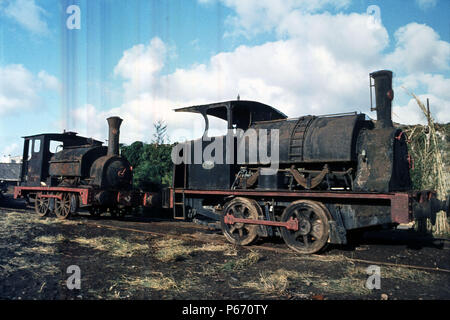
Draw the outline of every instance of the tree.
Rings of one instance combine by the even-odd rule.
[[[169,139],[167,135],[167,126],[163,121],[159,120],[154,125],[155,130],[154,137],[151,144],[144,143],[139,141],[134,142],[129,146],[121,146],[121,153],[130,163],[133,167],[133,183],[134,187],[147,191],[158,191],[164,186],[170,185],[172,180],[172,172],[173,164],[171,158],[171,152],[173,145],[168,143]]]
[[[125,157],[130,163],[133,168],[137,167],[141,161],[144,145],[142,141],[135,141],[137,142],[133,142],[130,146],[121,146],[121,155]]]
[[[167,126],[163,120],[158,120],[155,124],[154,122],[154,127],[156,131],[153,135],[154,140],[153,138],[152,142],[157,144],[158,145],[165,144],[163,143],[169,142],[168,139],[169,141],[167,134]]]

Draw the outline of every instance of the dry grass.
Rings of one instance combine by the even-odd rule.
[[[417,281],[421,283],[430,282],[434,281],[432,275],[428,272],[420,270],[414,269],[395,267],[382,267],[381,272],[381,277],[384,278],[396,279],[410,281]]]
[[[243,270],[251,266],[259,261],[261,257],[259,253],[255,251],[251,251],[250,253],[241,258],[231,260],[225,263],[221,268],[222,270],[229,271],[236,271]]]
[[[54,247],[50,246],[36,246],[38,247],[24,248],[21,250],[26,253],[37,254],[47,254],[52,255],[56,253],[56,249]]]
[[[163,290],[178,289],[178,286],[175,280],[171,277],[164,276],[163,272],[152,272],[150,276],[138,277],[131,279],[124,279],[123,283],[130,286],[135,287],[147,288],[155,290]]]
[[[23,254],[26,252],[18,252],[16,256],[9,260],[8,260],[7,264],[0,265],[0,275],[3,277],[9,274],[17,272],[29,272],[33,274],[37,278],[47,275],[54,275],[60,272],[59,268],[55,264],[48,261],[36,263],[33,259],[29,259]]]
[[[39,242],[46,244],[55,244],[63,241],[67,239],[61,234],[56,235],[58,236],[41,236],[34,239],[34,241]]]
[[[369,290],[365,288],[365,283],[367,276],[364,269],[360,268],[348,267],[340,278],[325,277],[321,274],[315,274],[311,272],[300,272],[292,270],[280,269],[273,271],[264,271],[260,273],[259,278],[255,281],[244,282],[243,287],[253,289],[263,294],[278,295],[287,294],[290,286],[298,288],[293,292],[289,292],[290,294],[299,295],[298,290],[303,288],[309,291],[312,287],[324,293],[333,294],[355,294],[359,295],[370,294]]]
[[[112,299],[120,299],[126,297],[135,296],[141,294],[143,290],[147,290],[164,291],[164,299],[172,299],[174,294],[190,292],[193,290],[204,290],[200,283],[199,278],[190,276],[178,281],[171,276],[160,272],[150,272],[142,276],[130,277],[125,276],[117,281],[116,280],[109,289]]]
[[[437,191],[437,197],[443,201],[450,190],[449,177],[448,171],[445,170],[445,163],[443,156],[446,152],[439,142],[440,138],[436,129],[435,121],[432,116],[427,101],[427,106],[413,93],[408,92],[416,101],[418,106],[426,118],[427,122],[427,126],[417,126],[405,131],[411,139],[410,150],[420,167],[420,186],[415,187],[424,190],[433,189]],[[448,222],[447,216],[445,211],[441,211],[437,213],[435,224],[433,226],[429,219],[425,220],[418,220],[416,223],[416,229],[420,231],[428,231],[438,235],[446,235],[450,233],[450,226]]]
[[[185,241],[178,239],[164,239],[160,240],[154,241],[153,246],[156,251],[155,257],[159,260],[165,262],[188,259],[187,258],[195,252],[223,252],[224,255],[237,255],[237,250],[233,246],[226,244],[205,244],[200,247],[193,246],[187,245]]]
[[[162,240],[155,241],[153,246],[157,250],[155,255],[158,260],[165,262],[180,260],[186,259],[195,249],[194,247],[184,245],[184,241],[177,239],[166,239]]]
[[[98,237],[92,238],[79,237],[69,240],[81,245],[90,247],[97,250],[109,252],[111,255],[121,257],[130,257],[134,254],[138,252],[148,250],[149,246],[146,244],[142,244],[126,241],[128,240],[116,237]]]
[[[242,286],[246,288],[250,288],[262,293],[269,294],[281,294],[285,293],[291,281],[300,278],[300,274],[295,271],[290,271],[283,269],[279,269],[275,271],[265,271],[261,272],[257,281],[252,281],[244,282]]]

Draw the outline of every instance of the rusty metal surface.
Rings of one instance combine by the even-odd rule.
[[[88,205],[92,202],[93,190],[90,188],[79,188],[57,187],[34,187],[18,186],[14,188],[14,199],[18,198],[23,197],[28,194],[43,192],[49,193],[52,192],[64,192],[75,193],[79,194],[83,205]]]
[[[91,177],[90,185],[95,186],[99,188],[107,188],[120,189],[122,188],[126,190],[131,188],[132,176],[131,166],[127,160],[119,156],[111,155],[107,155],[96,159],[90,168],[90,179]]]
[[[234,217],[234,216],[230,214],[226,214],[224,217],[224,222],[227,224],[233,225],[237,223],[260,225],[273,226],[284,227],[289,230],[297,231],[298,229],[298,221],[295,217],[293,220],[292,216],[288,221],[284,222],[274,221],[265,220],[247,219]]]
[[[395,195],[391,201],[391,213],[392,221],[400,224],[404,223],[408,223],[412,221],[412,217],[410,203],[410,194],[406,193],[395,193]]]
[[[120,126],[123,120],[121,118],[117,117],[111,117],[107,119],[109,128],[108,153],[108,155],[112,155],[119,156],[119,146],[120,130]]]
[[[90,173],[89,170],[95,160],[100,157],[106,155],[107,150],[106,147],[100,147],[82,147],[65,149],[53,155],[49,162],[49,173],[51,176],[74,177],[88,178]]]
[[[393,126],[391,118],[392,108],[392,102],[394,95],[392,88],[392,77],[393,73],[388,70],[380,70],[370,74],[370,77],[374,79],[374,83],[376,100],[376,109],[377,115],[376,128],[392,128]]]

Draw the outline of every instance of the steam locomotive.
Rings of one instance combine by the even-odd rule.
[[[201,114],[205,121],[205,132],[202,138],[180,144],[171,156],[176,160],[172,188],[167,196],[175,218],[186,219],[202,216],[221,221],[221,228],[226,238],[233,244],[248,245],[259,237],[281,236],[289,247],[300,253],[312,253],[320,251],[329,243],[343,244],[347,242],[347,230],[385,225],[390,226],[409,222],[415,218],[434,217],[438,210],[448,210],[449,202],[437,200],[434,191],[411,191],[410,164],[406,135],[402,130],[394,127],[391,118],[392,101],[394,97],[391,71],[381,70],[370,74],[370,94],[375,87],[377,121],[370,120],[365,114],[351,113],[316,116],[310,115],[292,119],[270,106],[258,102],[238,100],[176,109],[177,112],[191,112]],[[228,133],[224,136],[208,137],[209,115],[227,121]],[[267,162],[269,153],[273,161]]]
[[[132,189],[132,168],[127,160],[119,155],[119,132],[122,120],[118,117],[111,117],[107,119],[109,126],[109,134],[108,147],[103,146],[101,142],[93,139],[79,136],[73,132],[65,132],[61,134],[42,134],[24,137],[23,161],[20,176],[20,186],[14,188],[14,197],[34,198],[35,210],[40,216],[45,216],[51,212],[55,213],[58,218],[65,219],[77,212],[80,206],[88,208],[90,213],[97,216],[108,210],[114,216],[125,213],[140,205],[152,206],[152,198],[154,203],[154,193],[145,193]],[[50,151],[52,145],[56,145],[55,152]]]

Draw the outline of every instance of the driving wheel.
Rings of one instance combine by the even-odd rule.
[[[325,206],[315,201],[303,200],[299,200],[290,204],[284,211],[281,217],[281,221],[285,222],[292,218],[298,220],[298,230],[289,230],[286,228],[281,228],[281,234],[286,244],[292,249],[303,254],[310,254],[318,252],[326,246],[329,235],[329,224],[328,211]]]
[[[229,224],[225,223],[224,218],[228,213],[236,218],[253,219],[257,219],[262,215],[262,211],[259,205],[255,200],[239,197],[232,200],[225,205],[221,219],[221,228],[226,239],[233,244],[242,245],[247,245],[253,242],[257,238],[258,225],[247,224],[240,222]]]
[[[42,198],[38,193],[35,198],[35,212],[41,217],[47,216],[50,211],[49,206],[49,198]]]
[[[70,195],[67,193],[62,193],[60,198],[61,199],[57,198],[55,200],[55,211],[54,211],[58,219],[68,219],[71,213],[71,204]]]

